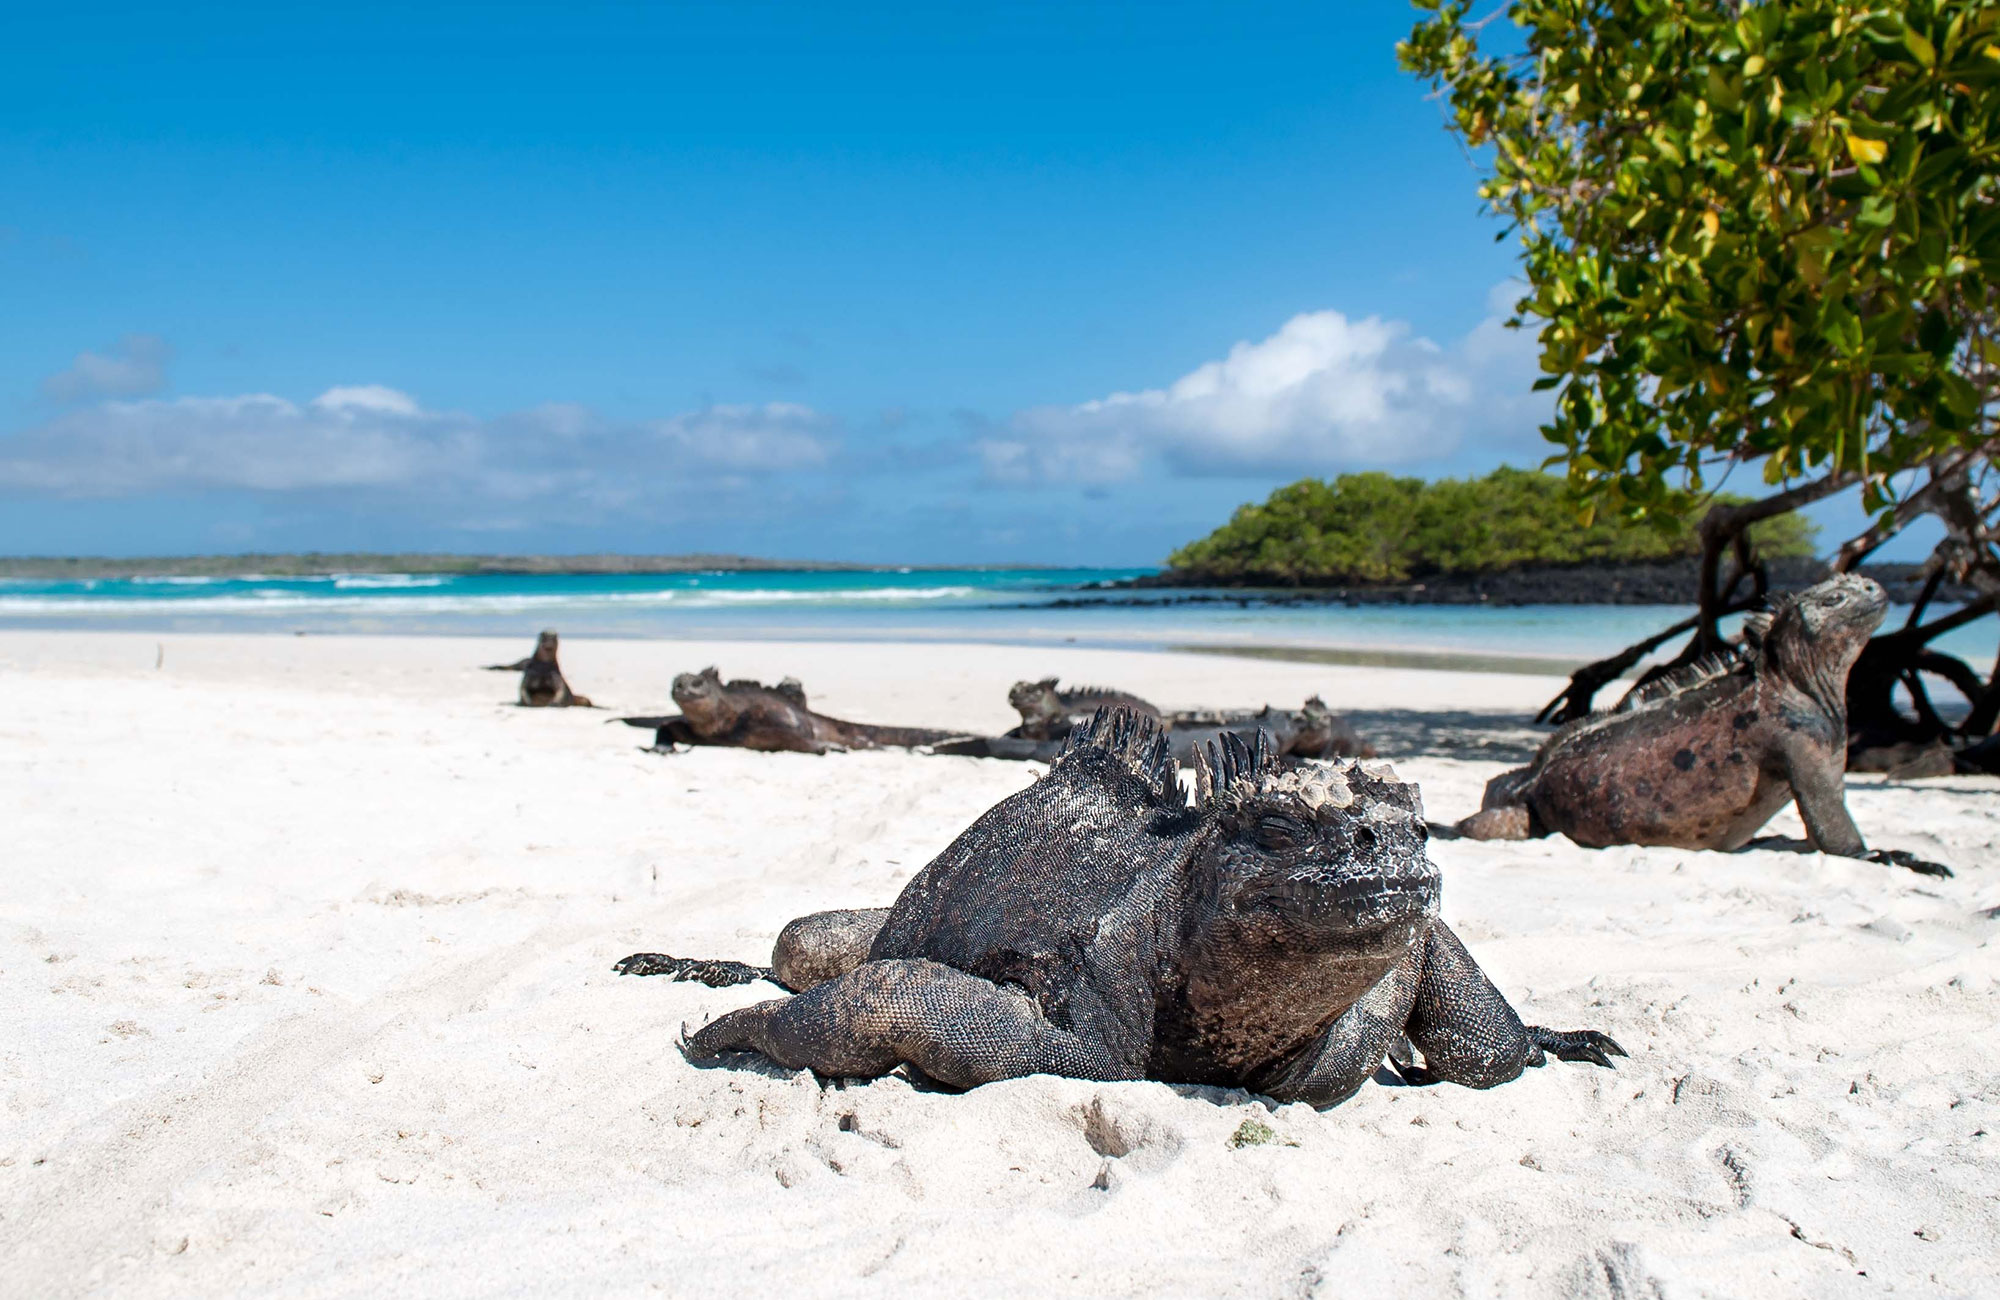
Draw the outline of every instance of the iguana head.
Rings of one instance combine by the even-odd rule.
[[[1441,880],[1425,853],[1427,834],[1416,787],[1402,782],[1384,765],[1311,762],[1280,772],[1262,732],[1254,752],[1229,732],[1197,764],[1197,793],[1209,822],[1190,867],[1199,900],[1189,909],[1182,956],[1186,1014],[1203,1055],[1231,1067],[1280,1059],[1311,1039],[1408,958],[1436,915]]]
[[[1295,715],[1296,733],[1291,752],[1298,756],[1329,758],[1342,754],[1370,758],[1377,754],[1373,747],[1355,737],[1343,718],[1329,707],[1320,696],[1314,695],[1305,701],[1299,713]]]
[[[690,721],[702,728],[725,728],[732,725],[739,710],[731,699],[715,667],[709,667],[698,673],[682,673],[675,678],[671,693],[676,704]]]
[[[1024,726],[1056,727],[1068,717],[1057,693],[1058,678],[1053,677],[1035,681],[1018,681],[1009,690],[1009,702],[1021,715]]]
[[[1308,763],[1280,772],[1261,733],[1256,752],[1227,732],[1197,764],[1198,794],[1216,821],[1206,852],[1222,916],[1238,943],[1353,958],[1401,959],[1437,909],[1441,878],[1426,854],[1427,830],[1416,785],[1400,781],[1386,764]]]
[[[1801,685],[1830,710],[1844,716],[1844,691],[1848,672],[1886,613],[1888,596],[1879,584],[1859,575],[1839,574],[1793,596],[1775,601],[1767,628],[1761,628],[1759,654],[1763,664]]]
[[[1293,715],[1295,732],[1291,752],[1298,755],[1316,757],[1331,756],[1337,738],[1339,719],[1320,697],[1316,695],[1307,699],[1300,710]]]

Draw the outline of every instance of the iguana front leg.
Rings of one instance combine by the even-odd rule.
[[[938,1082],[961,1088],[1038,1073],[1099,1080],[1138,1078],[1138,1070],[1113,1061],[1103,1048],[1050,1024],[1027,994],[921,958],[869,961],[844,975],[791,998],[765,1002],[724,1015],[681,1042],[689,1060],[704,1060],[729,1050],[754,1050],[789,1068],[806,1068],[830,1077],[876,1077],[907,1063]]]
[[[1845,803],[1844,750],[1830,755],[1817,747],[1801,742],[1786,753],[1788,776],[1800,816],[1814,845],[1825,853],[1907,868],[1922,874],[1948,878],[1954,875],[1950,868],[1898,849],[1869,851]]]
[[[1864,857],[1868,849],[1845,804],[1844,753],[1835,754],[1804,741],[1791,746],[1785,753],[1787,775],[1798,810],[1812,841],[1822,852],[1845,857]]]
[[[1433,922],[1423,950],[1416,993],[1407,1024],[1408,1039],[1425,1055],[1424,1067],[1397,1066],[1410,1083],[1445,1081],[1484,1089],[1515,1079],[1524,1068],[1544,1065],[1546,1053],[1565,1061],[1583,1061],[1610,1067],[1609,1057],[1627,1054],[1614,1040],[1595,1030],[1560,1031],[1524,1025],[1506,999],[1484,974],[1452,931],[1441,921]]]
[[[1255,1090],[1280,1101],[1304,1101],[1322,1110],[1349,1099],[1382,1063],[1386,1055],[1403,1037],[1417,990],[1422,953],[1417,951],[1373,986],[1365,995],[1336,1020],[1311,1047],[1270,1075],[1252,1081]]]

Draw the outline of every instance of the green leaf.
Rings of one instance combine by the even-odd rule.
[[[1480,194],[1519,249],[1541,348],[1541,390],[1559,394],[1544,434],[1578,494],[1610,512],[1662,512],[1674,487],[1698,479],[1703,465],[1746,459],[1783,478],[1861,464],[1879,483],[1943,450],[1995,435],[1994,420],[1967,400],[1966,343],[2000,296],[2000,8],[1989,0],[1905,0],[1866,8],[1847,0],[1619,0],[1511,0],[1509,35],[1471,23],[1468,2],[1424,10],[1403,56],[1450,102],[1448,118],[1468,143],[1482,142]]]

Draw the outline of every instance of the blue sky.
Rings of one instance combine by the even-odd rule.
[[[1284,480],[1360,467],[1452,474],[1541,457],[1531,341],[1499,329],[1513,255],[1476,207],[1474,173],[1392,51],[1415,15],[1399,0],[1344,4],[775,4],[324,7],[46,5],[11,16],[0,77],[0,552],[129,554],[258,549],[724,552],[888,562],[1149,563]]]

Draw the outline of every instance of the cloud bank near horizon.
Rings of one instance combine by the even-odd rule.
[[[554,403],[489,419],[426,408],[412,395],[382,385],[335,386],[302,404],[268,393],[102,401],[66,413],[0,442],[0,493],[68,498],[115,498],[187,491],[425,494],[502,505],[563,498],[600,509],[630,503],[665,486],[695,481],[733,481],[825,466],[839,449],[833,421],[808,407],[792,403],[718,404],[653,420],[613,423],[581,405]]]
[[[910,428],[906,412],[848,427],[835,416],[800,402],[715,403],[650,419],[613,419],[582,403],[554,402],[490,417],[431,407],[414,393],[375,383],[339,384],[305,400],[274,394],[172,395],[167,392],[170,347],[156,336],[132,335],[104,353],[86,353],[40,386],[52,413],[0,441],[0,499],[82,502],[227,496],[289,512],[288,500],[378,523],[413,511],[445,530],[605,527],[751,528],[807,510],[828,531],[879,532],[889,517],[925,517],[925,501],[1006,522],[1061,507],[1064,488],[1098,496],[1123,484],[1150,482],[1157,498],[1174,479],[1206,500],[1243,491],[1227,482],[1377,467],[1415,469],[1453,457],[1536,459],[1547,396],[1532,393],[1533,338],[1501,328],[1512,289],[1502,285],[1480,325],[1446,346],[1417,335],[1406,322],[1327,310],[1297,314],[1264,339],[1244,340],[1164,386],[1121,391],[1077,404],[1029,407],[995,421],[969,412],[933,413],[933,434]]]
[[[1400,466],[1443,459],[1475,439],[1507,444],[1533,432],[1547,413],[1547,400],[1532,392],[1536,353],[1533,336],[1505,328],[1515,289],[1503,283],[1489,295],[1487,318],[1450,348],[1413,334],[1408,323],[1371,316],[1355,320],[1333,310],[1300,313],[1263,340],[1237,342],[1223,358],[1205,363],[1163,388],[1118,393],[1070,406],[1046,406],[1019,412],[1004,430],[981,439],[979,447],[987,473],[998,482],[1108,484],[1135,479],[1155,464],[1184,477],[1301,474],[1356,468]]]

